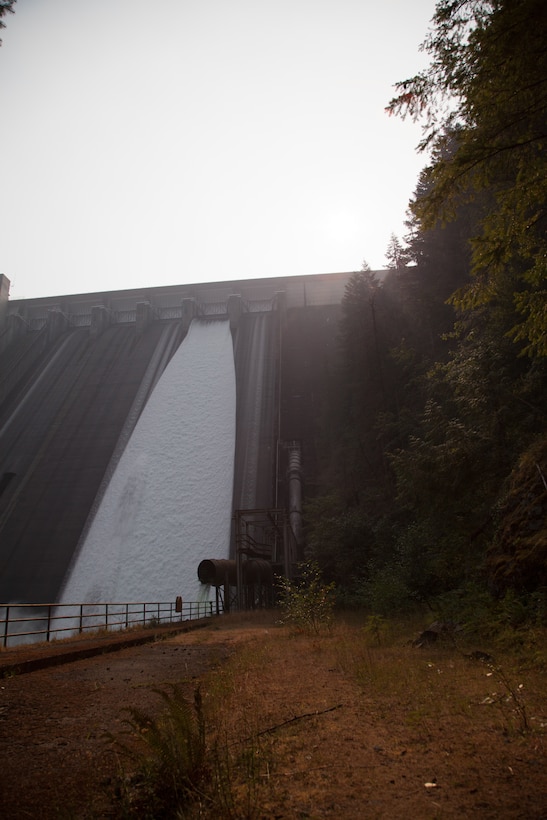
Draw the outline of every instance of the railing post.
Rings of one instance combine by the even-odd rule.
[[[123,627],[123,606],[125,610],[125,628],[128,629],[130,624],[130,614],[135,616],[134,624],[138,623],[138,605],[142,607],[142,622],[145,627],[147,615],[153,612],[153,617],[159,624],[178,621],[177,616],[180,612],[180,621],[213,616],[215,602],[209,601],[179,602],[160,602],[145,603],[129,602],[117,604],[107,603],[96,605],[95,611],[103,606],[104,627],[107,632],[110,628],[110,614],[114,615],[113,625]],[[67,604],[30,605],[30,607],[47,607],[46,620],[46,629],[29,632],[29,635],[45,635],[46,642],[50,642],[57,633],[65,631],[63,627],[58,628],[52,623],[55,619],[53,610],[63,606],[66,610]],[[0,620],[4,628],[0,628],[0,646],[7,647],[9,638],[13,637],[10,633],[10,618],[13,605],[7,604],[3,606],[5,618]],[[85,609],[86,603],[70,604],[72,608],[78,607],[78,631],[81,635],[86,629],[85,620],[86,616]],[[64,620],[67,616],[73,624],[72,615],[68,616],[60,615],[58,620]],[[216,615],[220,614],[218,606],[218,592],[217,590]],[[100,611],[97,615],[100,629]],[[129,611],[131,606],[137,607],[134,611]],[[30,620],[38,620],[42,623],[43,617]],[[71,626],[70,632],[75,628]]]
[[[8,630],[9,620],[9,614],[10,608],[8,604],[6,607],[5,616],[4,633],[3,640],[3,644],[4,648],[7,647]]]
[[[51,604],[48,604],[47,625],[47,630],[46,641],[49,642],[50,640],[51,614]]]

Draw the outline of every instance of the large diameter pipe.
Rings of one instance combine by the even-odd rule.
[[[216,586],[222,586],[227,583],[231,586],[236,586],[237,582],[236,561],[225,559],[203,559],[198,566],[198,577],[201,583]],[[271,584],[273,579],[272,566],[269,561],[262,559],[250,559],[242,562],[242,576],[243,584]]]
[[[236,586],[237,580],[236,561],[225,559],[206,559],[201,561],[198,567],[198,577],[201,583],[216,586],[222,586],[227,583],[231,586]]]
[[[243,563],[243,579],[245,584],[255,584],[270,585],[273,581],[272,565],[269,561],[262,559],[249,559]]]

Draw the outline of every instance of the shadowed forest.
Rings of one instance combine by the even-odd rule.
[[[378,277],[366,265],[349,280],[342,303],[335,357],[328,357],[327,389],[313,420],[300,411],[300,429],[316,430],[313,487],[307,487],[304,523],[308,567],[299,579],[281,583],[279,611],[210,618],[206,628],[107,655],[3,678],[0,728],[9,748],[0,798],[6,816],[285,818],[294,817],[545,817],[545,629],[547,621],[547,11],[545,0],[439,0],[424,48],[431,58],[429,69],[398,84],[386,112],[422,121],[424,166],[409,208],[407,236],[390,240],[388,273]],[[304,350],[285,352],[296,361],[288,396],[313,345],[310,333]],[[416,637],[415,627],[429,610],[438,621]],[[303,387],[300,406],[311,407],[309,384]],[[308,329],[321,325],[311,307]],[[323,364],[316,354],[309,382]],[[334,602],[349,611],[332,618]],[[0,17],[15,4],[0,1]]]
[[[516,624],[545,618],[547,610],[547,286],[547,161],[547,7],[540,0],[451,2],[440,0],[424,48],[432,57],[428,70],[398,84],[387,113],[417,118],[424,125],[420,149],[427,161],[409,207],[408,234],[402,241],[394,235],[387,250],[390,272],[380,281],[364,264],[346,288],[338,337],[337,363],[323,412],[321,486],[306,510],[307,554],[318,562],[327,581],[336,583],[340,601],[383,615],[404,612],[424,604],[448,618],[472,618]]]
[[[547,618],[547,159],[547,6],[540,0],[439,0],[422,49],[431,57],[427,70],[397,83],[386,113],[411,118],[422,123],[421,150],[425,165],[410,203],[406,237],[393,236],[386,254],[390,270],[380,279],[365,264],[346,287],[338,335],[336,364],[329,374],[328,399],[322,404],[317,451],[323,459],[304,514],[307,556],[317,562],[327,583],[336,585],[339,601],[382,615],[400,613],[424,605],[455,621],[466,615],[515,625]],[[14,1],[0,3],[0,19],[14,11]]]

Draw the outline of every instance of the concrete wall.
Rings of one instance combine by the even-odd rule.
[[[88,329],[68,329],[52,340],[45,329],[36,333],[30,344],[28,335],[5,352],[7,366],[0,369],[0,479],[8,473],[13,476],[0,497],[0,601],[42,602],[54,600],[112,456],[129,418],[138,418],[138,405],[143,402],[165,360],[157,351],[170,346],[169,330],[157,322],[138,340],[133,326],[112,326],[94,340]]]
[[[252,308],[260,303],[266,309],[273,301],[277,292],[285,292],[286,308],[333,304],[341,302],[347,282],[352,274],[347,272],[304,276],[290,276],[248,280],[240,280],[118,291],[8,301],[3,319],[0,309],[0,332],[5,329],[10,316],[21,316],[29,328],[37,329],[45,323],[49,311],[59,311],[68,318],[69,324],[76,326],[88,324],[93,308],[100,306],[107,311],[113,322],[135,321],[131,314],[136,312],[138,303],[148,303],[154,316],[161,319],[180,318],[172,312],[180,311],[183,300],[192,299],[199,305],[218,306],[226,312],[225,308],[231,295],[236,293]]]
[[[287,466],[277,439],[301,441],[304,483],[312,487],[318,464],[317,420],[326,383],[323,378],[331,356],[340,301],[351,273],[218,283],[39,299],[6,301],[9,283],[1,282],[0,328],[0,602],[54,602],[91,511],[98,503],[117,455],[121,452],[156,381],[183,338],[193,315],[229,314],[233,329],[238,399],[234,508],[284,505]],[[258,427],[251,447],[249,408],[259,396]]]

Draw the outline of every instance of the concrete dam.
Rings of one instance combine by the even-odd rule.
[[[341,300],[351,272],[188,285],[10,301],[8,279],[0,276],[0,603],[49,603],[64,600],[161,600],[181,590],[186,597],[198,589],[197,564],[204,559],[234,559],[237,551],[256,558],[258,545],[268,541],[267,558],[287,569],[301,559],[301,497],[313,492],[318,460],[318,424],[334,360]],[[282,527],[290,532],[289,543],[277,544]]]

